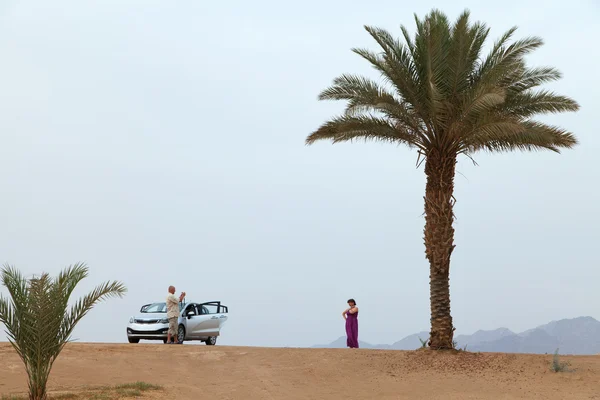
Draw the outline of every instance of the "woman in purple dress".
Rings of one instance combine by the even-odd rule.
[[[346,322],[347,347],[352,348],[359,348],[358,335],[358,308],[354,299],[349,299],[348,302],[349,308],[345,310],[342,314]]]

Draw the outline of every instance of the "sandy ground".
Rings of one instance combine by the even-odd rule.
[[[446,399],[545,399],[600,399],[600,356],[561,357],[576,371],[563,373],[550,372],[551,355],[523,355],[492,353],[473,353],[443,354],[426,351],[403,352],[397,351],[335,349],[292,349],[150,344],[69,344],[56,362],[50,378],[50,391],[61,391],[99,385],[109,385],[139,381],[163,385],[166,389],[157,397],[177,399],[291,399],[345,399]],[[0,394],[23,393],[26,389],[26,377],[21,362],[8,343],[0,343]]]

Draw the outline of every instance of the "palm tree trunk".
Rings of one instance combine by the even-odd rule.
[[[434,149],[427,154],[425,172],[427,178],[425,198],[425,220],[424,239],[426,251],[426,256],[430,264],[430,288],[431,326],[429,346],[433,349],[452,349],[454,329],[450,309],[449,274],[450,257],[454,248],[453,207],[455,202],[453,195],[455,170],[457,155],[453,154],[446,155]]]
[[[32,375],[29,380],[29,400],[47,400],[48,396],[46,387],[47,387],[48,374],[45,374],[45,376],[41,375]]]

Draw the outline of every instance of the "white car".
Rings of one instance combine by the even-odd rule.
[[[190,340],[198,340],[209,345],[215,345],[222,326],[228,320],[228,307],[223,305],[218,300],[204,303],[180,303],[180,313],[178,319],[178,331],[177,340],[181,343]],[[139,315],[131,317],[127,328],[127,335],[129,343],[139,343],[140,339],[147,340],[161,340],[166,343],[168,330],[167,308],[165,302],[145,304],[141,307]]]

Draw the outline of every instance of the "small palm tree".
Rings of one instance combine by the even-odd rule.
[[[5,326],[10,342],[24,363],[29,381],[29,398],[33,400],[42,400],[47,398],[46,386],[51,369],[54,362],[67,342],[71,341],[71,334],[76,324],[100,301],[112,296],[122,297],[127,291],[121,282],[107,282],[100,285],[91,292],[75,302],[69,307],[68,302],[73,291],[80,281],[88,276],[88,268],[81,263],[64,269],[56,278],[52,278],[46,273],[27,280],[15,267],[5,266],[1,272],[2,283],[8,290],[10,298],[0,297],[0,320]]]
[[[542,38],[534,37],[511,41],[516,28],[510,29],[495,42],[487,55],[482,54],[490,30],[482,23],[470,23],[467,10],[452,25],[441,11],[433,10],[422,20],[415,16],[417,31],[413,38],[402,25],[403,40],[396,39],[384,29],[366,26],[367,31],[382,49],[378,53],[359,48],[352,50],[371,64],[383,79],[382,84],[361,76],[342,75],[334,80],[332,86],[320,93],[320,100],[342,100],[347,102],[345,113],[326,122],[306,138],[307,144],[330,139],[333,143],[363,139],[403,144],[418,151],[425,163],[424,171],[426,176],[424,241],[426,257],[430,265],[430,295],[431,317],[430,347],[434,349],[448,349],[453,347],[453,325],[450,310],[449,276],[450,258],[454,248],[454,186],[455,168],[459,154],[471,157],[474,152],[485,151],[493,153],[520,150],[550,150],[558,153],[561,148],[572,148],[578,141],[569,131],[532,119],[535,115],[578,110],[579,105],[573,100],[538,88],[542,84],[560,79],[561,75],[555,68],[527,68],[524,57],[543,44]]]

